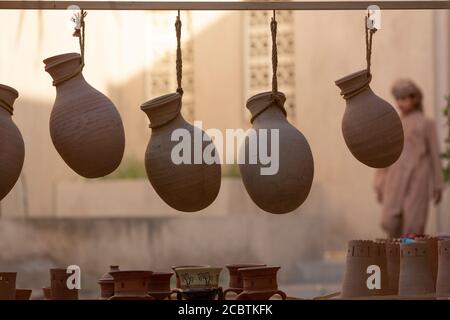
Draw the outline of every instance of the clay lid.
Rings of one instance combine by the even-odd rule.
[[[110,272],[119,271],[120,271],[119,266],[115,265],[111,265],[110,268],[110,270],[103,275],[98,281],[99,284],[106,283],[112,283],[114,280],[110,273]]]
[[[346,76],[335,81],[335,83],[341,90],[340,94],[346,98],[346,96],[350,95],[355,92],[356,92],[364,87],[369,85],[371,81],[371,76],[369,76],[366,69],[365,69],[350,74]]]
[[[246,106],[250,112],[252,116],[251,123],[253,123],[254,119],[272,105],[278,106],[286,117],[287,114],[284,105],[286,98],[283,92],[276,92],[276,100],[280,103],[276,104],[273,98],[273,95],[271,91],[265,92],[257,94],[248,99]]]
[[[141,110],[146,113],[150,121],[150,128],[154,128],[159,127],[169,122],[175,118],[180,112],[181,108],[181,95],[178,93],[171,93],[153,99],[148,101],[141,105]]]
[[[4,85],[0,84],[0,107],[4,109],[10,113],[12,116],[13,112],[13,107],[14,101],[18,98],[19,94],[17,90],[11,87]]]

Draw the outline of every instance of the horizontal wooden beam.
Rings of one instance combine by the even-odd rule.
[[[365,10],[370,5],[377,5],[383,10],[427,10],[450,9],[450,1],[439,1],[430,0],[426,1],[319,1],[280,1],[276,2],[246,1],[219,1],[215,2],[187,1],[168,2],[158,1],[0,1],[0,9],[39,10],[65,10],[70,6],[77,5],[80,9],[91,10]]]

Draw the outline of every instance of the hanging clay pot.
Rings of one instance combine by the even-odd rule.
[[[114,296],[110,297],[109,300],[155,300],[150,296],[148,294],[148,288],[150,279],[152,272],[150,271],[112,271],[110,273],[114,280]]]
[[[16,296],[16,281],[17,273],[15,272],[0,272],[0,300],[15,300]]]
[[[260,267],[240,268],[238,270],[243,280],[243,290],[236,298],[236,300],[267,300],[275,295],[279,295],[284,301],[286,298],[286,294],[282,291],[278,289],[277,278],[277,273],[280,267],[264,266],[266,267]]]
[[[342,131],[346,145],[354,156],[361,162],[373,168],[383,168],[392,165],[399,157],[403,149],[404,139],[402,123],[397,113],[390,104],[376,95],[369,86],[371,78],[368,74],[367,70],[361,70],[340,79],[335,82],[337,86],[341,89],[341,94],[346,101],[346,107],[342,123]]]
[[[42,289],[45,301],[46,300],[51,300],[51,288],[49,287],[43,287]]]
[[[220,189],[221,177],[221,167],[219,161],[208,164],[204,161],[203,155],[204,151],[218,158],[218,154],[212,141],[203,141],[193,142],[197,139],[202,139],[206,133],[186,122],[180,112],[181,108],[181,96],[178,92],[156,98],[143,104],[141,108],[147,115],[150,121],[151,137],[145,155],[145,164],[148,177],[156,192],[168,205],[177,210],[187,212],[198,211],[207,207],[214,201]],[[177,132],[187,134],[178,141],[172,141],[172,134]],[[172,158],[173,151],[177,156],[183,155],[183,164]],[[189,150],[184,149],[181,153],[174,150],[184,144]]]
[[[50,119],[50,133],[54,146],[67,165],[80,175],[87,178],[95,178],[102,177],[114,171],[119,165],[123,156],[125,144],[124,129],[120,115],[111,100],[88,84],[81,73],[81,56],[77,53],[69,53],[52,57],[44,60],[46,71],[52,76],[56,90],[56,97]]]
[[[437,279],[436,288],[436,293],[439,295],[450,295],[450,240],[440,240],[438,246],[438,255],[439,263]]]
[[[31,295],[32,293],[32,289],[16,289],[16,293],[15,300],[30,300]]]
[[[176,280],[176,288],[181,288],[181,281],[177,273],[176,274],[176,269],[183,268],[189,268],[206,267],[211,267],[208,265],[181,265],[179,266],[173,266],[171,267],[174,272],[175,272]]]
[[[119,266],[115,265],[110,265],[110,270],[106,273],[98,280],[98,284],[100,285],[101,293],[101,299],[108,299],[114,295],[114,280],[110,273],[110,272],[119,271]]]
[[[23,165],[25,152],[23,139],[19,130],[12,120],[13,108],[13,104],[18,96],[18,92],[13,88],[0,84],[0,201],[9,193],[19,178]]]
[[[240,172],[246,189],[251,198],[261,209],[274,214],[281,214],[293,211],[305,201],[310,191],[314,173],[314,165],[311,150],[308,143],[303,134],[287,121],[284,105],[286,99],[284,93],[278,92],[274,100],[272,92],[266,92],[255,95],[248,100],[246,105],[252,116],[251,121],[254,130],[249,131],[240,149]],[[261,162],[260,156],[254,157],[256,150],[261,150],[262,145],[266,150],[262,156],[270,155],[272,159],[277,159],[277,166],[273,160],[271,169]]]
[[[389,283],[389,294],[393,295],[397,295],[398,293],[399,274],[400,270],[400,244],[395,241],[386,241],[387,266]]]
[[[438,266],[438,238],[434,237],[426,236],[419,236],[421,237],[416,237],[415,240],[425,242],[427,245],[427,254],[429,266],[433,280],[433,282],[435,285],[437,280]]]
[[[172,292],[170,285],[170,281],[173,274],[172,272],[153,272],[150,278],[148,289],[148,294],[157,300],[162,300],[166,299],[166,298],[170,300],[170,296]]]
[[[50,269],[50,276],[51,282],[50,286],[51,290],[51,300],[78,300],[78,289],[69,289],[67,285],[67,281],[71,274],[67,273],[67,269],[60,269],[56,268],[54,269]]]
[[[262,267],[267,266],[264,264],[230,264],[225,266],[228,269],[229,273],[229,288],[224,291],[224,297],[226,298],[227,293],[232,292],[236,294],[242,293],[243,289],[243,280],[241,275],[238,271],[238,269],[242,268],[257,267]]]
[[[399,287],[399,295],[404,297],[411,296],[419,296],[434,293],[435,291],[435,286],[429,266],[428,253],[427,254],[428,246],[426,242],[416,242],[415,243],[403,244],[400,245],[400,264]]]

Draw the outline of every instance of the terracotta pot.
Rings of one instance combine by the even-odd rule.
[[[148,288],[152,271],[112,271],[110,273],[114,280],[114,296],[110,297],[109,300],[153,300],[153,298],[148,295]]]
[[[366,297],[387,295],[389,292],[389,281],[385,243],[379,242],[375,242],[367,240],[353,240],[348,242],[348,247],[346,261],[346,266],[342,288],[342,298],[349,298]],[[372,265],[376,265],[380,267],[381,287],[380,289],[369,289],[367,285],[367,281],[370,275],[367,272],[368,267]]]
[[[400,264],[399,287],[399,296],[418,296],[435,292],[435,287],[429,266],[428,253],[428,245],[424,242],[414,242],[416,243],[402,244],[400,246]]]
[[[216,298],[219,300],[223,300],[223,292],[221,287],[216,287],[218,288],[199,288],[185,289],[183,290],[177,289],[177,300],[215,300]]]
[[[264,267],[239,268],[238,270],[243,280],[243,290],[236,298],[236,300],[267,300],[275,295],[279,295],[284,301],[286,298],[286,294],[282,291],[278,289],[277,278],[277,273],[280,267],[265,266]]]
[[[248,133],[240,149],[240,172],[246,189],[251,198],[261,209],[274,214],[281,214],[293,211],[305,201],[310,191],[314,173],[314,165],[311,150],[308,143],[303,134],[287,121],[284,107],[285,95],[279,91],[274,102],[271,92],[264,92],[251,97],[247,102],[246,106],[252,115],[251,122],[254,130]],[[260,146],[264,143],[263,137],[267,137],[265,146],[268,154],[273,158],[278,156],[278,168],[276,168],[275,161],[271,162],[272,169],[268,170],[269,165],[263,164],[259,156],[255,159],[250,159],[249,154],[254,154],[255,143],[257,143],[257,150],[261,150]],[[272,137],[279,147],[278,151],[271,143]],[[278,139],[276,139],[276,133],[278,129]]]
[[[237,294],[241,293],[243,290],[243,280],[241,275],[238,271],[238,269],[242,268],[257,267],[262,267],[267,266],[264,264],[230,264],[225,266],[228,269],[229,273],[229,288],[224,291],[224,297],[226,297],[227,293],[232,292],[236,293]]]
[[[168,205],[177,210],[187,212],[198,211],[207,207],[214,201],[219,191],[221,182],[221,170],[220,161],[208,165],[201,156],[210,143],[218,158],[218,154],[212,142],[204,142],[200,144],[202,153],[196,152],[197,148],[193,141],[196,136],[202,137],[207,134],[185,121],[180,112],[181,108],[181,94],[173,93],[156,98],[143,104],[141,108],[148,116],[152,130],[151,137],[145,155],[145,164],[148,177],[156,192]],[[185,145],[191,148],[191,156],[187,153],[186,162],[177,164],[172,160],[172,152],[175,146],[179,145],[188,138],[182,138],[178,141],[172,141],[171,136],[178,128],[180,132],[189,133],[191,138]],[[194,154],[198,154],[200,159],[194,159]],[[194,137],[194,128],[196,133]]]
[[[176,280],[176,288],[181,288],[181,281],[177,273],[176,274],[176,269],[182,268],[203,267],[211,267],[208,265],[182,265],[178,266],[173,266],[171,267],[174,272],[175,272]]]
[[[49,287],[43,287],[42,289],[45,301],[46,300],[51,300],[51,288]]]
[[[124,129],[120,115],[111,100],[88,84],[79,70],[81,61],[80,55],[76,53],[69,53],[52,57],[44,60],[46,71],[52,76],[56,90],[56,97],[50,119],[50,133],[54,146],[67,165],[80,175],[87,178],[95,178],[104,176],[114,171],[119,165],[123,156],[125,144]]]
[[[437,280],[438,266],[438,238],[434,237],[426,236],[422,236],[420,237],[416,237],[415,240],[418,241],[423,241],[428,244],[427,245],[427,253],[429,266],[433,280],[433,281],[435,285]]]
[[[67,286],[67,280],[71,274],[68,274],[66,269],[60,269],[56,268],[54,269],[50,269],[50,273],[51,283],[50,287],[51,289],[51,300],[78,300],[78,289],[69,289]]]
[[[341,89],[341,93],[346,101],[346,108],[342,122],[342,131],[347,146],[353,155],[361,162],[371,167],[378,168],[382,168],[392,165],[399,157],[403,148],[404,138],[402,124],[398,114],[390,104],[373,93],[369,85],[371,78],[368,77],[367,70],[362,70],[351,74],[336,81],[336,85]]]
[[[0,84],[0,201],[12,190],[19,177],[23,166],[25,151],[23,138],[19,130],[12,120],[13,108],[14,102],[18,96],[18,92],[13,88]]]
[[[172,292],[170,284],[171,277],[173,276],[173,272],[153,272],[150,278],[148,290],[148,294],[157,300],[163,300],[167,298],[170,300],[170,296]]]
[[[186,267],[184,268],[176,268],[175,271],[177,275],[180,280],[180,290],[193,289],[217,288],[219,284],[219,279],[222,268],[220,267]]]
[[[436,288],[436,293],[439,295],[450,295],[450,240],[439,240],[438,251],[439,263],[437,279]]]
[[[98,281],[99,286],[100,284],[101,294],[101,299],[108,299],[114,295],[114,280],[110,273],[110,272],[119,271],[119,266],[115,265],[110,265],[110,270],[103,275]]]
[[[386,242],[387,264],[387,268],[389,283],[389,294],[393,295],[397,295],[398,293],[399,274],[400,270],[400,244],[397,242],[391,241]]]
[[[32,289],[16,289],[15,301],[16,300],[30,300],[31,295],[32,293]]]
[[[16,279],[17,273],[15,272],[0,272],[0,300],[15,300],[16,296]]]

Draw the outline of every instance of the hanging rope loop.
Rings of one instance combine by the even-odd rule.
[[[181,95],[183,95],[182,82],[182,62],[181,41],[181,29],[182,25],[180,17],[180,10],[178,10],[178,12],[175,24],[176,36],[177,40],[176,59],[176,67],[177,85],[177,89],[176,91]]]
[[[278,87],[277,76],[278,58],[276,37],[277,35],[277,29],[276,12],[277,11],[273,10],[273,16],[270,24],[272,40],[272,93],[272,97],[273,99],[277,99]]]
[[[370,18],[369,12],[368,14],[365,18],[365,29],[366,49],[366,54],[367,70],[367,74],[370,79],[371,77],[371,60],[372,48],[373,34],[378,30],[374,27],[372,26],[369,27],[369,16]]]

